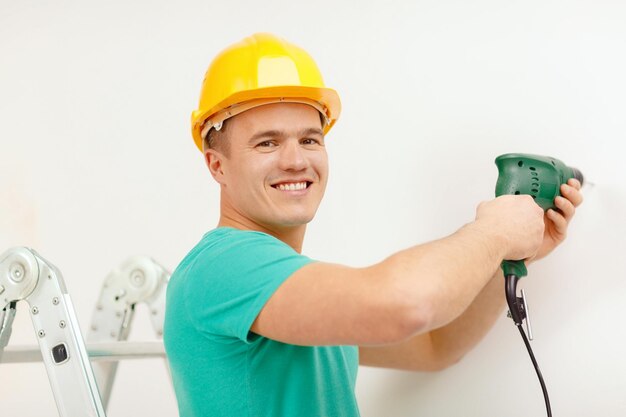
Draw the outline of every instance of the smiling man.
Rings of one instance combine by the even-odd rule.
[[[503,259],[526,259],[529,263],[550,253],[565,237],[568,225],[582,199],[576,180],[562,187],[555,204],[559,211],[544,212],[529,196],[504,196],[479,204],[475,220],[446,238],[405,249],[370,267],[355,268],[313,260],[301,254],[307,223],[312,220],[323,196],[329,173],[324,137],[340,115],[340,102],[336,92],[325,87],[315,62],[305,51],[271,34],[256,34],[222,51],[211,64],[205,78],[199,108],[192,116],[192,133],[214,179],[220,186],[221,199],[219,227],[206,233],[175,270],[168,286],[164,339],[181,416],[237,416],[357,417],[359,413],[354,392],[358,364],[399,369],[433,371],[453,365],[485,335],[504,308],[503,279],[499,266]]]
[[[305,103],[269,103],[243,112],[229,122],[228,131],[222,133],[214,150],[208,149],[205,155],[208,166],[213,176],[222,187],[220,225],[246,230],[259,230],[275,235],[288,231],[288,244],[300,251],[306,225],[313,217],[323,197],[328,175],[328,161],[324,143],[324,134],[319,111]],[[224,153],[223,145],[228,146],[228,151]]]

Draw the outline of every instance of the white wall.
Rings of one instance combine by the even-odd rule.
[[[272,31],[307,49],[316,58],[328,84],[339,90],[345,110],[328,139],[332,175],[326,198],[310,229],[304,252],[315,258],[353,265],[368,265],[401,248],[444,236],[471,220],[478,202],[492,197],[497,173],[493,158],[504,152],[550,154],[582,169],[596,187],[584,189],[586,199],[570,228],[570,238],[548,259],[532,267],[523,282],[531,302],[536,340],[533,345],[549,389],[555,416],[624,416],[626,383],[623,262],[626,192],[621,143],[626,139],[626,2],[605,0],[348,2],[240,1],[0,1],[0,252],[19,244],[33,247],[62,270],[85,332],[104,275],[131,254],[148,254],[170,269],[218,218],[218,194],[189,135],[189,121],[207,64],[219,49],[256,31]],[[363,416],[544,416],[542,394],[523,344],[510,320],[503,317],[484,341],[459,364],[439,374],[419,374],[361,368],[357,393]],[[123,362],[111,401],[109,416],[176,415],[176,403],[160,360]],[[0,365],[0,416],[55,415],[54,403],[42,364],[4,365]],[[36,343],[27,310],[20,305],[11,344]],[[146,312],[140,310],[132,339],[151,338]]]

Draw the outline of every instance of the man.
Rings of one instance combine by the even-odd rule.
[[[359,416],[354,392],[357,364],[412,370],[439,370],[455,363],[483,337],[504,309],[503,278],[499,265],[503,259],[535,261],[549,253],[565,238],[567,226],[582,198],[575,180],[561,187],[562,195],[554,201],[559,211],[548,211],[545,217],[542,210],[530,196],[504,196],[479,204],[475,220],[448,237],[401,251],[371,267],[355,268],[315,261],[300,254],[307,224],[313,218],[324,193],[329,170],[324,137],[341,113],[337,93],[325,87],[314,61],[301,49],[270,34],[256,34],[224,50],[212,63],[205,77],[199,108],[192,116],[193,136],[221,190],[221,214],[218,227],[204,235],[173,273],[168,287],[165,341],[181,416]]]

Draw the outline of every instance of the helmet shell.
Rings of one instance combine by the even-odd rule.
[[[317,109],[322,108],[327,122],[324,128],[324,133],[328,132],[338,118],[341,111],[341,102],[336,91],[325,86],[320,72],[315,62],[309,54],[301,48],[269,33],[258,33],[230,46],[217,55],[210,65],[205,75],[201,91],[198,109],[192,112],[191,121],[193,137],[197,147],[202,150],[202,131],[206,123],[217,114],[221,113],[220,122],[237,114],[237,106],[247,102],[256,101],[263,104],[274,102],[291,101],[302,102],[313,101]]]

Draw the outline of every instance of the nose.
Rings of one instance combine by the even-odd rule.
[[[305,154],[305,150],[300,145],[299,141],[295,140],[288,140],[283,144],[280,155],[280,168],[286,171],[300,171],[308,167],[308,161]]]

